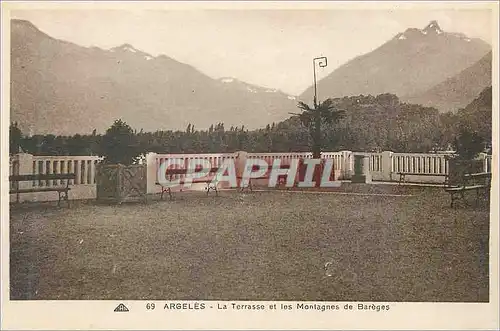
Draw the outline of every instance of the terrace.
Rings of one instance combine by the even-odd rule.
[[[115,206],[99,205],[91,200],[78,200],[69,208],[58,208],[49,202],[30,203],[12,207],[10,225],[11,280],[10,289],[11,299],[47,300],[146,299],[250,300],[409,301],[489,302],[489,205],[484,201],[476,208],[449,208],[449,196],[440,187],[352,184],[346,184],[336,192],[312,193],[271,190],[248,193],[225,190],[218,197],[197,192],[184,192],[175,196],[174,201],[158,201],[155,196],[148,204],[132,203]]]

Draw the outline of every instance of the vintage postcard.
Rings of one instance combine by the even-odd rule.
[[[145,329],[319,329],[329,330],[380,329],[499,329],[498,244],[499,225],[498,204],[498,2],[242,2],[2,2],[1,259],[2,330]]]

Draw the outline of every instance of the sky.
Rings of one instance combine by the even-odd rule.
[[[470,37],[478,37],[492,44],[494,19],[490,10],[470,6],[454,9],[420,6],[415,9],[401,8],[361,9],[360,6],[322,9],[313,9],[289,7],[285,10],[276,5],[271,9],[242,9],[234,6],[229,9],[204,9],[192,6],[188,9],[143,9],[136,6],[128,8],[123,6],[118,9],[81,8],[45,9],[27,9],[11,11],[11,18],[27,19],[51,37],[70,41],[85,47],[95,46],[107,49],[127,43],[138,49],[156,56],[162,54],[191,65],[213,78],[233,77],[246,82],[266,87],[279,89],[291,95],[298,95],[313,84],[312,61],[314,57],[324,56],[328,57],[328,67],[317,69],[318,80],[352,58],[371,51],[408,28],[423,28],[432,20],[437,20],[443,31],[463,33]]]

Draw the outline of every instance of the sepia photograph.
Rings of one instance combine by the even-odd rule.
[[[84,5],[70,2],[50,5],[2,4],[2,69],[2,111],[2,299],[14,303],[111,301],[107,315],[131,316],[136,311],[210,311],[249,312],[270,311],[331,314],[352,310],[352,314],[388,314],[403,303],[458,304],[482,304],[492,314],[486,325],[498,328],[498,216],[497,208],[498,124],[498,2],[405,6],[402,1],[390,4],[330,3],[311,5],[283,1],[246,7],[238,1],[225,3],[157,4]]]

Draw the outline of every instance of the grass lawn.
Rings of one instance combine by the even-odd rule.
[[[413,196],[391,196],[273,192],[239,193],[225,190],[217,197],[199,192],[176,193],[174,201],[153,201],[146,205],[132,203],[119,206],[105,206],[92,203],[76,203],[69,209],[46,204],[11,208],[10,236],[11,246],[11,299],[51,300],[136,299],[179,300],[188,299],[223,300],[427,301],[487,302],[489,298],[488,256],[489,224],[489,207],[450,209],[448,195],[440,188],[405,188]]]

